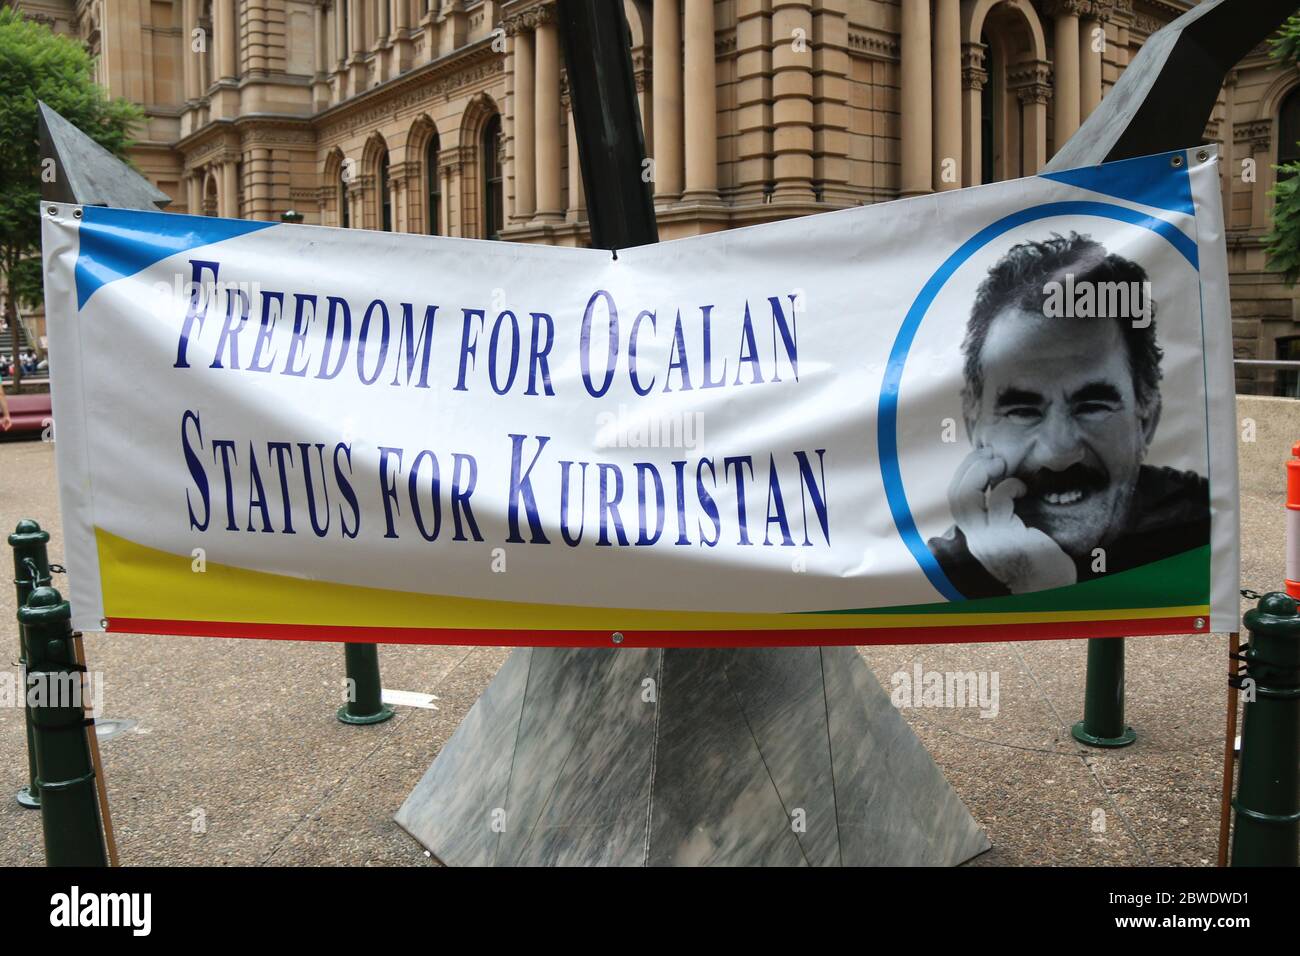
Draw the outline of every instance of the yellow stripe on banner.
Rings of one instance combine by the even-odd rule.
[[[106,617],[237,623],[503,630],[577,630],[712,631],[777,629],[800,630],[833,630],[851,628],[892,628],[1148,619],[1207,615],[1208,606],[1089,611],[947,614],[759,614],[604,608],[511,602],[417,593],[319,581],[210,563],[202,574],[191,570],[192,558],[146,547],[95,528]]]

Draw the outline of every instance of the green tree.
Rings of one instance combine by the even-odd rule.
[[[1295,284],[1300,277],[1300,161],[1275,166],[1277,181],[1270,195],[1275,201],[1270,231],[1265,238],[1269,269],[1282,273],[1288,284]],[[1285,68],[1295,69],[1300,66],[1300,13],[1291,16],[1273,39],[1270,52],[1272,58]]]
[[[44,25],[28,20],[11,8],[0,9],[0,180],[0,282],[6,290],[6,318],[17,348],[21,335],[15,301],[32,304],[41,302],[40,235],[39,207],[42,179],[54,173],[43,168],[39,154],[38,100],[43,101],[106,149],[121,158],[132,141],[131,130],[143,115],[137,106],[121,98],[112,99],[93,81],[94,60],[77,40],[56,34]]]

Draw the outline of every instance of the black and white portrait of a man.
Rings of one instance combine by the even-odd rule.
[[[927,545],[952,583],[968,599],[1058,588],[1156,561],[1209,543],[1210,527],[1208,483],[1200,474],[1145,463],[1161,418],[1162,352],[1156,338],[1155,306],[1146,270],[1087,237],[1073,233],[1015,245],[991,269],[979,287],[963,340],[964,378],[962,410],[971,449],[953,477],[947,493],[954,525]]]

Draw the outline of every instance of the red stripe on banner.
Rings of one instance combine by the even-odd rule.
[[[178,621],[131,618],[109,618],[107,631],[136,634],[368,643],[559,647],[745,647],[930,644],[1146,636],[1204,633],[1204,617],[1172,617],[1151,619],[944,626],[911,628],[857,628],[826,630],[649,631],[622,630],[623,640],[615,644],[612,631],[570,630],[531,631],[452,628],[369,628],[350,626]]]

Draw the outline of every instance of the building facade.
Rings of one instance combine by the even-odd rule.
[[[98,58],[99,81],[111,92],[141,103],[147,117],[132,155],[139,168],[174,200],[171,211],[276,220],[292,209],[308,223],[571,245],[588,243],[584,201],[552,0],[20,0],[26,14],[82,39]],[[1100,102],[1151,33],[1193,5],[1185,0],[623,0],[661,237],[673,237],[1034,174]],[[1300,298],[1263,267],[1275,165],[1300,153],[1300,71],[1277,68],[1261,44],[1232,73],[1205,136],[1222,150],[1233,294],[1235,349],[1240,358],[1300,357]],[[1268,369],[1240,372],[1241,386],[1270,392],[1289,384]]]

